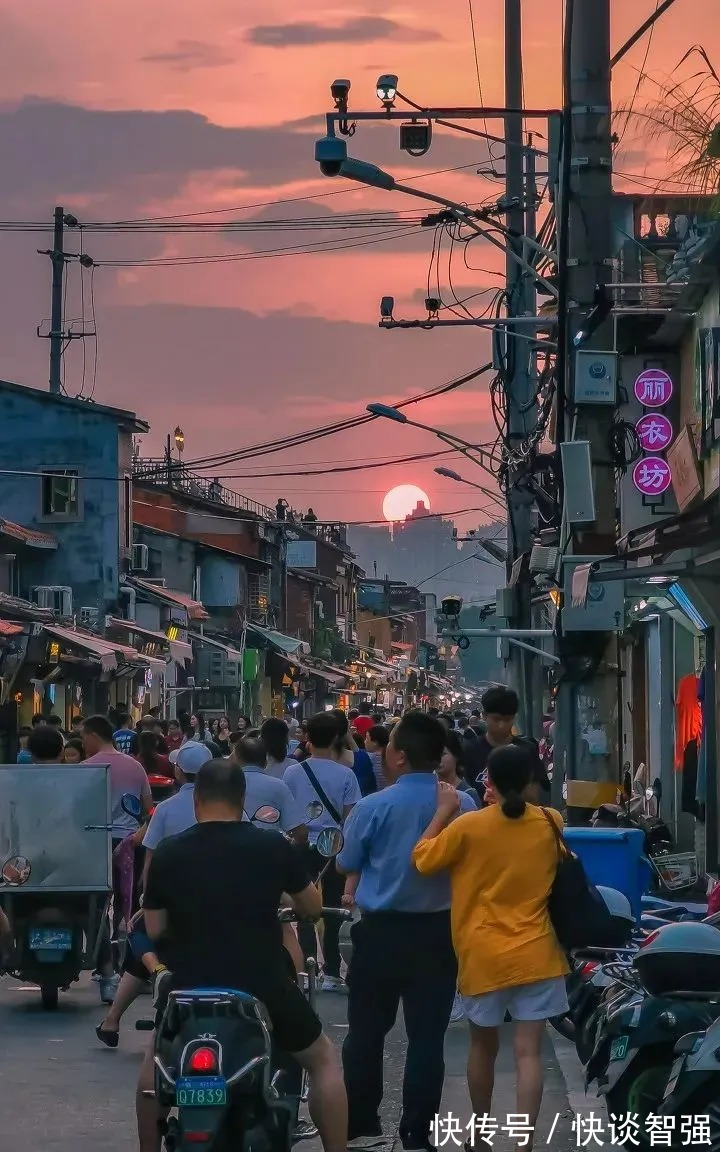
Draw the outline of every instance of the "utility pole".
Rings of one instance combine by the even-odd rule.
[[[52,265],[52,279],[50,339],[50,370],[49,385],[51,394],[60,394],[62,381],[62,359],[64,335],[63,328],[63,284],[65,265],[64,242],[64,211],[62,207],[55,207],[54,214],[53,248],[50,254]]]
[[[567,95],[563,147],[569,147],[569,196],[559,207],[562,222],[567,221],[567,264],[559,268],[560,277],[566,276],[568,315],[564,361],[568,369],[557,378],[564,427],[558,427],[558,440],[589,441],[597,518],[589,529],[575,534],[565,555],[599,556],[615,554],[616,510],[615,473],[608,440],[615,410],[609,406],[573,404],[575,368],[573,338],[596,300],[596,289],[612,280],[613,235],[612,218],[612,190],[610,0],[566,0],[566,32],[568,39],[563,63]],[[602,653],[598,669],[588,681],[579,684],[567,679],[561,682],[556,729],[556,794],[567,777],[568,821],[579,824],[601,802],[613,797],[617,782],[618,702],[616,656],[612,633],[566,632],[560,639],[560,655],[567,654],[570,643],[574,653]],[[615,348],[612,321],[609,317],[594,329],[588,343],[593,351],[609,353]],[[563,413],[573,408],[572,428]],[[582,735],[594,730],[593,745]]]
[[[526,178],[522,113],[517,111],[505,115],[507,228],[510,232],[506,267],[507,316],[535,315],[535,294],[532,279],[517,260],[524,256],[522,237],[526,226],[525,208]],[[504,338],[507,414],[506,446],[512,454],[524,443],[537,415],[534,402],[535,386],[531,345],[528,341],[513,336],[513,327],[509,325]],[[533,542],[531,513],[532,498],[519,482],[522,470],[511,463],[507,475],[508,553],[507,574],[509,582],[517,561],[530,550]],[[521,109],[523,104],[522,29],[521,0],[505,0],[505,104],[508,109]],[[521,722],[528,735],[533,734],[533,657],[526,650],[513,647],[509,655],[511,679],[520,699]],[[529,628],[531,623],[531,584],[526,565],[517,565],[520,570],[515,580],[512,623],[519,628]]]

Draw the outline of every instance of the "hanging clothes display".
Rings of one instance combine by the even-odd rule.
[[[697,756],[697,746],[702,730],[702,711],[700,701],[698,697],[698,677],[692,674],[682,678],[677,687],[675,715],[675,755],[674,766],[676,771],[681,771],[683,767],[686,749],[690,743],[694,743]]]
[[[699,743],[697,776],[695,798],[697,803],[696,814],[698,820],[704,823],[705,819],[707,759],[708,750],[706,735],[707,730],[706,721],[706,710],[707,704],[705,686],[705,669],[703,666],[698,679],[698,699],[701,707],[702,721],[702,730]]]

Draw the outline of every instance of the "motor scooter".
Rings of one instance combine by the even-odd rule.
[[[42,1006],[48,1011],[58,1008],[59,993],[78,980],[83,969],[94,969],[112,889],[109,767],[102,765],[0,766],[0,900],[12,927],[13,947],[4,970],[18,981],[39,985]],[[140,813],[138,798],[128,795],[122,798],[123,809],[136,820]]]
[[[670,1078],[676,1045],[684,1035],[709,1028],[720,1016],[720,936],[715,928],[706,923],[667,924],[650,937],[634,958],[633,965],[637,974],[636,995],[614,1009],[609,1006],[598,1033],[595,1049],[587,1067],[586,1086],[597,1080],[598,1093],[605,1096],[609,1114],[632,1115],[638,1122],[641,1130],[635,1135],[641,1147],[652,1146],[652,1134],[645,1120],[656,1112]]]
[[[147,1092],[171,1113],[160,1125],[166,1152],[193,1152],[200,1143],[207,1152],[233,1147],[287,1152],[298,1139],[316,1135],[314,1128],[301,1129],[300,1107],[307,1094],[307,1079],[291,1054],[279,1051],[273,1043],[270,1022],[263,1003],[240,989],[197,988],[171,991],[155,1032],[155,1087]],[[317,838],[318,853],[332,860],[342,848],[343,838],[340,829],[324,829]],[[316,984],[314,962],[308,962],[306,994],[313,1004]],[[352,915],[344,909],[323,908],[323,916],[338,915],[344,919]],[[263,808],[252,818],[264,823],[273,823]],[[294,911],[285,908],[279,915],[284,922],[295,919]],[[137,1024],[142,1030],[155,1027],[151,1021]]]

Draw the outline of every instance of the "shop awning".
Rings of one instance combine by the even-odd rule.
[[[295,637],[291,637],[277,631],[263,628],[255,624],[248,624],[248,631],[256,634],[281,653],[290,654],[301,652],[305,654],[309,654],[309,645]]]
[[[25,626],[21,623],[17,623],[0,619],[0,636],[9,637],[15,636],[21,634],[24,630]]]
[[[342,685],[350,673],[342,673],[327,666],[318,668],[312,668],[310,671],[312,675],[323,680],[336,687]]]
[[[203,621],[210,618],[203,604],[195,600],[188,594],[151,583],[136,577],[128,578],[127,583],[145,595],[149,595],[164,603],[185,609],[190,620]]]
[[[163,645],[167,648],[171,659],[179,664],[184,665],[193,659],[192,646],[184,641],[171,640],[162,632],[152,630],[138,625],[135,621],[118,618],[109,618],[107,622],[107,628],[114,628]]]
[[[57,550],[58,544],[56,539],[52,535],[37,531],[15,523],[0,517],[0,535],[16,540],[32,548],[48,550]]]
[[[10,595],[6,593],[0,592],[0,617],[8,618],[15,621],[23,619],[30,621],[44,622],[45,621],[52,622],[55,617],[52,609],[44,609],[33,603]]]
[[[47,634],[65,644],[75,647],[91,656],[99,662],[105,672],[118,668],[118,655],[124,663],[134,663],[142,660],[136,650],[104,640],[94,636],[67,628],[46,625],[44,630]]]
[[[195,633],[187,633],[194,644],[214,648],[221,651],[230,659],[237,662],[242,661],[242,656],[241,652],[226,643],[203,634]]]

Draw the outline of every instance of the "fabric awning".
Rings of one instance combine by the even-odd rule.
[[[239,662],[243,659],[241,652],[226,643],[203,634],[195,633],[188,633],[191,640],[201,646],[211,647],[221,651],[231,660]]]
[[[307,654],[309,653],[309,645],[295,637],[291,637],[277,631],[263,628],[255,624],[248,624],[248,630],[260,636],[279,651],[288,654],[294,654],[300,652]]]
[[[24,630],[24,625],[20,623],[17,623],[0,619],[0,636],[11,637],[21,634]]]
[[[44,630],[47,634],[64,643],[76,647],[90,655],[97,660],[106,672],[118,668],[118,655],[125,664],[143,661],[136,650],[122,645],[116,645],[111,642],[92,635],[61,627],[45,625]]]
[[[329,684],[337,687],[344,683],[347,678],[347,674],[341,673],[334,671],[327,667],[309,669],[312,675],[325,681]]]
[[[193,661],[193,653],[191,644],[177,640],[169,640],[169,645],[171,657],[176,663],[183,666]]]
[[[20,542],[30,547],[47,550],[57,550],[58,542],[52,535],[31,529],[0,517],[0,534]]]
[[[136,577],[128,578],[128,583],[144,594],[150,595],[165,603],[186,609],[189,620],[203,621],[209,619],[208,613],[203,604],[194,599],[188,594],[146,581]]]
[[[32,529],[0,517],[0,535],[5,536],[22,543],[30,547],[47,550],[57,550],[58,542],[52,535]]]
[[[172,660],[183,666],[193,659],[192,646],[184,641],[171,640],[162,632],[152,630],[139,625],[135,621],[118,618],[110,618],[107,622],[107,628],[115,628],[164,645],[167,649]],[[150,660],[150,656],[142,658]]]

